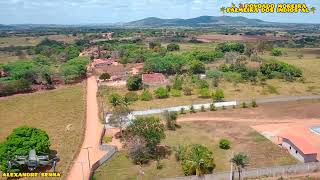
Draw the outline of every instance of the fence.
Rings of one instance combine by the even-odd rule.
[[[266,177],[277,177],[290,175],[295,174],[308,173],[320,171],[320,162],[315,162],[311,163],[308,163],[292,165],[280,166],[269,167],[263,168],[253,169],[243,170],[240,177],[245,178]],[[163,178],[163,180],[216,180],[223,180],[230,179],[230,172],[222,172],[220,173],[216,173],[204,175],[203,177],[194,176],[190,176],[171,178]],[[235,177],[237,176],[237,172],[234,172]]]

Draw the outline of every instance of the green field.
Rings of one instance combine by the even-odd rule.
[[[45,130],[49,134],[51,145],[51,149],[57,151],[60,160],[57,165],[57,170],[63,173],[67,173],[67,168],[71,165],[73,157],[76,153],[82,141],[82,136],[84,131],[85,113],[85,89],[84,85],[73,85],[59,88],[55,90],[22,95],[18,95],[9,97],[1,98],[0,101],[0,120],[2,128],[0,132],[0,141],[3,141],[10,133],[13,129],[23,125],[27,125]]]
[[[207,146],[213,153],[214,159],[216,166],[215,170],[216,172],[229,170],[230,165],[229,160],[232,155],[232,152],[246,152],[250,157],[250,168],[259,167],[263,167],[275,165],[295,164],[297,161],[283,150],[272,143],[250,128],[247,123],[223,122],[207,122],[184,122],[179,124],[183,127],[174,131],[166,131],[166,138],[162,144],[167,145],[171,147],[175,147],[179,145],[185,145],[197,143]],[[143,165],[142,169],[146,175],[142,176],[139,176],[139,166],[133,164],[127,156],[125,151],[120,151],[109,161],[102,165],[95,173],[95,179],[99,180],[106,179],[114,180],[129,179],[137,179],[138,176],[141,179],[158,179],[164,177],[170,177],[183,176],[183,174],[180,163],[176,161],[173,152],[169,158],[161,160],[163,167],[162,169],[156,169],[156,162],[151,162],[147,165]],[[231,142],[231,150],[223,150],[218,147],[218,142],[220,138],[228,138]]]

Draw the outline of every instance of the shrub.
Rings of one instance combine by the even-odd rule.
[[[212,94],[212,97],[214,101],[222,101],[224,98],[224,93],[222,89],[217,89],[215,93]]]
[[[280,49],[274,48],[273,47],[271,54],[274,56],[281,56],[282,55],[282,51]]]
[[[197,60],[193,60],[191,61],[190,61],[188,65],[188,69],[189,73],[194,74],[198,74],[205,73],[205,67],[204,63],[200,62],[202,61]]]
[[[199,90],[199,97],[202,98],[210,98],[210,92],[208,88],[203,88]]]
[[[87,58],[82,57],[78,57],[68,61],[60,66],[59,72],[63,79],[65,83],[72,83],[77,81],[86,76],[87,64],[89,63],[89,59]]]
[[[248,107],[246,103],[244,102],[242,102],[242,108],[247,108]]]
[[[195,113],[196,112],[193,105],[191,105],[190,108],[190,113]]]
[[[180,109],[180,114],[185,114],[185,109],[183,108]]]
[[[111,75],[107,73],[102,73],[99,77],[99,79],[104,80],[104,81],[110,79],[111,77]]]
[[[206,110],[203,104],[201,107],[201,112],[205,112]]]
[[[277,61],[273,60],[268,60],[270,61],[267,61],[260,66],[260,71],[262,74],[263,75],[270,79],[273,78],[274,72],[278,72],[283,74],[281,75],[285,78],[297,78],[302,77],[302,70],[299,68],[295,66],[291,65],[287,63]]]
[[[148,101],[152,100],[152,94],[147,90],[143,90],[143,91],[140,96],[140,100],[143,101]]]
[[[104,136],[103,138],[103,142],[107,144],[107,143],[112,142],[113,136]]]
[[[176,124],[177,124],[176,120],[178,116],[179,115],[175,112],[173,112],[165,111],[163,114],[163,116],[166,122],[167,128],[170,130],[176,130]]]
[[[21,126],[21,127],[14,129],[10,135],[8,136],[4,142],[0,143],[0,170],[4,172],[8,171],[7,170],[7,164],[8,158],[11,158],[17,156],[23,156],[28,155],[29,151],[33,149],[35,149],[37,153],[49,153],[50,149],[50,143],[48,134],[44,131],[40,129],[30,127],[26,126]],[[17,172],[20,170],[18,169],[10,169]]]
[[[256,102],[257,101],[253,99],[251,103],[252,107],[257,107],[258,106]]]
[[[135,164],[145,164],[149,162],[149,161],[152,157],[151,153],[144,138],[139,136],[134,136],[130,138],[127,138],[126,140],[126,144],[128,151],[128,156],[132,159]]]
[[[183,89],[183,91],[184,95],[188,96],[192,95],[192,88],[191,88],[187,86],[186,85]]]
[[[235,51],[241,53],[243,53],[245,49],[245,45],[243,43],[235,42],[224,42],[226,43],[221,43],[217,45],[216,50],[217,51],[228,52]]]
[[[141,76],[135,75],[136,76],[132,76],[127,79],[127,86],[128,90],[133,91],[139,90],[143,88],[142,87],[143,85]]]
[[[224,75],[224,79],[229,82],[232,82],[239,83],[243,81],[242,76],[240,73],[234,72],[225,72]]]
[[[227,108],[223,105],[222,108],[224,110]]]
[[[226,149],[224,150],[230,149],[230,141],[226,139],[220,139],[219,143],[219,147],[222,149]]]
[[[210,104],[210,111],[215,111],[216,109],[215,105],[213,104],[214,103]]]
[[[172,87],[173,89],[182,90],[183,80],[184,79],[180,76],[179,78],[179,76],[175,76],[175,78],[174,78]]]
[[[181,91],[176,89],[172,89],[170,92],[171,96],[176,97],[180,97],[182,95]]]
[[[209,83],[205,80],[198,80],[197,82],[198,88],[202,89],[203,88],[209,88]]]
[[[116,106],[121,104],[123,99],[121,95],[117,93],[113,93],[109,95],[108,98],[109,103],[113,105],[111,106]]]
[[[125,94],[125,98],[130,102],[134,102],[139,100],[139,97],[137,93],[133,92],[129,92]]]
[[[191,175],[195,175],[202,176],[200,175],[211,173],[215,167],[214,161],[213,158],[213,154],[207,147],[197,144],[191,144],[193,145],[185,146],[181,146],[177,149],[176,150],[176,155],[175,155],[177,160],[181,161],[182,168],[184,173],[186,176]]]
[[[218,79],[223,77],[223,72],[217,70],[213,71],[214,70],[210,70],[206,72],[207,77],[212,78],[218,78]]]
[[[4,96],[13,95],[11,94],[21,93],[30,92],[32,91],[31,84],[28,80],[21,79],[19,80],[12,80],[8,81],[0,82],[0,97]]]
[[[157,88],[154,92],[155,96],[160,99],[168,98],[169,97],[169,93],[167,89],[162,87]]]
[[[170,51],[179,51],[180,49],[179,45],[174,43],[171,43],[167,45],[167,50]]]

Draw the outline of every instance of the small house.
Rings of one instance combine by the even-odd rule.
[[[282,147],[286,148],[292,156],[293,156],[300,161],[305,163],[310,162],[317,162],[317,149],[312,145],[305,139],[302,137],[295,136],[288,134],[282,136]]]

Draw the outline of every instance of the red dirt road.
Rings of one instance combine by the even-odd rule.
[[[99,150],[100,143],[100,139],[103,129],[103,125],[100,123],[98,115],[98,107],[96,95],[97,91],[97,87],[96,78],[93,76],[88,78],[87,83],[87,108],[86,127],[84,141],[82,145],[81,149],[68,175],[67,180],[88,180],[90,175],[90,171],[88,157],[88,152],[89,150],[90,167],[103,156],[107,152]]]

